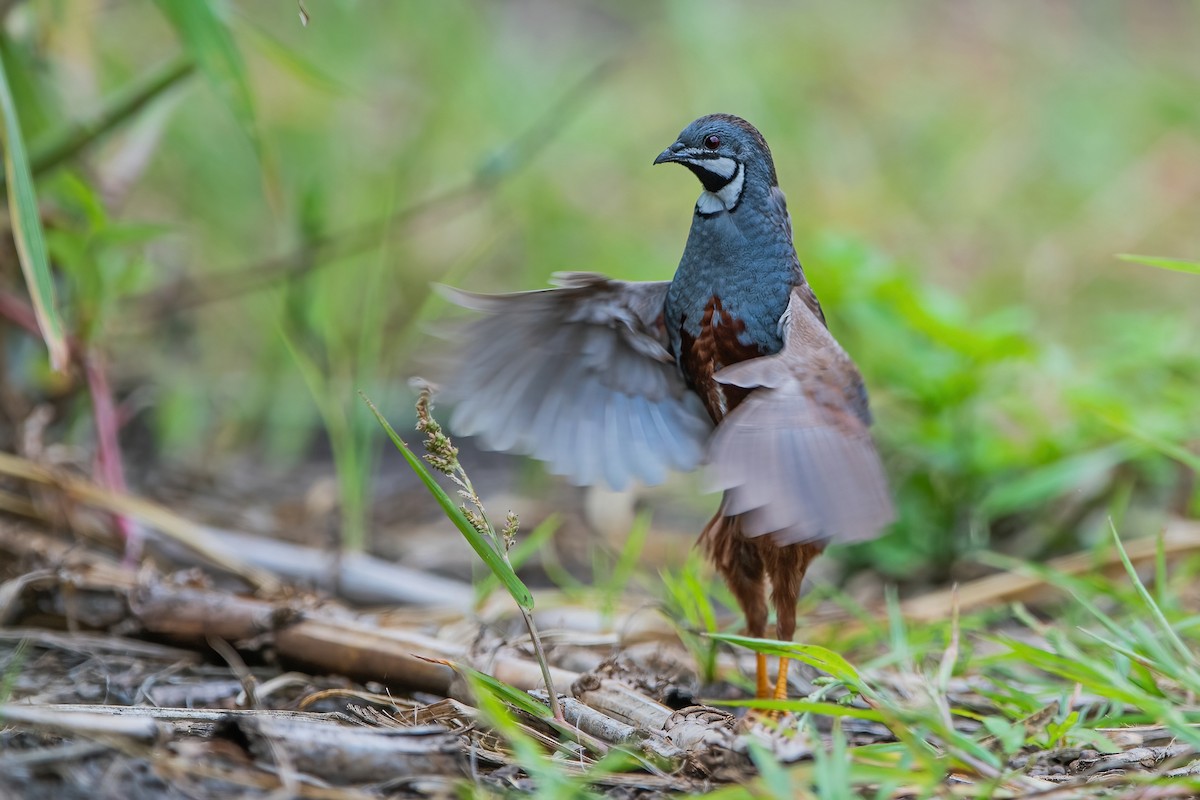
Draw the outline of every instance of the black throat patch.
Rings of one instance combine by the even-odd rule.
[[[702,184],[705,190],[714,194],[722,189],[730,183],[737,174],[736,170],[733,175],[726,177],[706,169],[702,164],[694,163],[687,160],[682,163],[695,174]]]

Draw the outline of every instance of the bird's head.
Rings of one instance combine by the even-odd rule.
[[[654,164],[673,162],[687,166],[697,177],[705,189],[697,207],[702,214],[736,210],[748,185],[760,185],[766,190],[778,184],[770,150],[764,138],[754,126],[739,117],[726,114],[713,114],[696,119],[682,131],[676,141],[654,159]]]

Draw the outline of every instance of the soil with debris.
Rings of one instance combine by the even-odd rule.
[[[95,798],[182,798],[278,795],[329,798],[388,797],[454,797],[464,781],[498,792],[531,790],[540,780],[472,696],[464,670],[473,668],[544,699],[542,676],[509,600],[499,595],[477,608],[468,583],[361,556],[334,564],[324,551],[200,526],[164,507],[147,502],[129,511],[147,521],[146,557],[138,568],[123,565],[115,547],[78,519],[66,527],[0,518],[0,797]],[[559,776],[589,776],[594,791],[622,799],[702,792],[757,777],[752,751],[763,747],[783,764],[807,761],[831,727],[827,718],[801,730],[791,717],[738,718],[699,699],[745,696],[730,683],[702,686],[671,621],[653,607],[619,609],[609,616],[546,594],[538,594],[538,617],[563,705],[565,723],[515,707],[513,726],[556,763]],[[1023,751],[1008,763],[1018,777],[1003,783],[1007,795],[1080,787],[1116,787],[1132,774],[1191,775],[1193,751],[1154,727],[1110,732],[1116,754],[1077,749]],[[896,740],[893,731],[879,722],[842,718],[838,730],[852,746]],[[754,655],[726,649],[719,656],[718,675],[752,674]],[[986,711],[991,703],[967,680],[950,687],[957,707]],[[985,775],[953,774],[946,790],[962,793],[991,785]],[[631,761],[622,772],[593,768],[616,748],[628,752]],[[312,589],[314,573],[332,571],[342,595]],[[918,616],[946,599],[932,594],[905,605]],[[815,690],[802,670],[791,687],[794,698]],[[995,600],[964,586],[965,603]],[[975,735],[979,723],[956,716],[955,725]],[[821,611],[816,617],[836,622],[838,611]]]

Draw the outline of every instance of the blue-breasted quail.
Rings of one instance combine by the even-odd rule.
[[[790,219],[767,142],[751,124],[733,115],[715,114],[693,121],[653,163],[682,163],[702,184],[685,250],[671,282],[621,282],[597,274],[560,273],[557,288],[506,295],[482,295],[447,289],[452,301],[486,314],[471,326],[456,377],[450,383],[453,430],[478,437],[487,448],[529,454],[579,485],[603,482],[619,490],[635,479],[652,485],[663,480],[668,469],[690,470],[705,462],[710,488],[724,492],[720,508],[701,534],[701,542],[746,614],[749,635],[764,636],[767,622],[767,579],[776,613],[778,639],[792,639],[800,584],[811,560],[830,543],[857,541],[874,536],[894,518],[885,475],[871,437],[867,393],[857,368],[826,328],[823,312],[803,273],[794,248]],[[786,697],[786,660],[772,692],[763,657],[758,658],[757,695]]]

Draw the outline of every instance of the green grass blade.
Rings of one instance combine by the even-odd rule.
[[[766,639],[761,639],[733,634],[709,633],[709,637],[715,640],[744,647],[758,653],[790,658],[804,662],[838,679],[857,686],[861,685],[862,681],[857,670],[839,654],[822,646],[783,642]]]
[[[342,513],[341,546],[346,551],[362,551],[365,546],[365,485],[367,477],[360,468],[359,452],[354,445],[346,412],[335,399],[326,375],[300,344],[299,339],[286,322],[279,325],[280,337],[297,367],[324,424],[336,466]]]
[[[1010,649],[1025,664],[1081,685],[1087,690],[1103,697],[1136,707],[1141,707],[1146,699],[1144,693],[1129,686],[1127,682],[1109,670],[1095,669],[1080,658],[1062,656],[1002,635],[993,639]]]
[[[779,798],[795,797],[796,793],[788,773],[766,746],[757,740],[750,737],[747,741],[748,754],[759,772],[761,781],[768,792],[768,797]]]
[[[696,619],[702,631],[714,632],[718,629],[717,613],[709,598],[710,596],[700,579],[699,573],[693,569],[685,569],[681,576],[683,583],[683,590],[689,594],[694,609],[696,613]]]
[[[200,69],[229,108],[261,158],[263,154],[244,63],[225,22],[219,17],[214,3],[189,0],[155,0],[158,7],[169,20]]]
[[[476,704],[488,727],[500,735],[511,749],[513,759],[533,780],[539,790],[538,797],[572,798],[580,796],[579,786],[574,784],[559,762],[547,755],[531,734],[508,709],[510,704],[549,724],[554,723],[547,715],[547,710],[526,694],[483,673],[460,664],[451,664],[466,680],[471,689]]]
[[[1113,428],[1139,441],[1160,453],[1176,460],[1190,469],[1200,471],[1200,457],[1181,446],[1144,431],[1140,430],[1109,415],[1100,414],[1101,421]]]
[[[442,508],[445,514],[461,532],[475,552],[491,571],[505,586],[516,602],[525,609],[532,610],[534,606],[533,596],[511,567],[493,547],[488,539],[472,526],[460,508],[437,482],[422,461],[397,434],[371,401],[359,392],[362,398],[406,461]]]
[[[301,55],[289,45],[276,37],[266,28],[257,24],[244,13],[240,17],[243,24],[239,29],[248,34],[256,50],[283,69],[312,87],[330,94],[344,97],[353,95],[355,88],[344,83],[321,67],[318,63]]]
[[[819,746],[813,748],[814,770],[814,782],[819,797],[852,797],[853,793],[847,790],[852,784],[850,769],[850,760],[847,753],[847,744],[841,728],[841,720],[835,718],[830,735],[829,750]],[[810,721],[809,736],[815,741],[819,741],[820,735]]]
[[[48,349],[51,366],[58,371],[66,370],[69,352],[62,322],[58,313],[47,248],[32,175],[7,73],[0,58],[0,111],[3,115],[3,139],[6,182],[13,237],[40,331]]]
[[[610,589],[614,597],[619,593],[624,590],[632,579],[638,566],[651,525],[652,513],[646,509],[638,513],[631,528],[610,576]]]
[[[547,706],[538,701],[526,692],[508,684],[492,676],[474,669],[464,664],[456,663],[452,667],[461,673],[472,683],[484,687],[491,695],[512,706],[540,719],[545,719],[549,717]]]
[[[514,570],[522,567],[533,555],[544,551],[553,535],[557,532],[560,522],[558,515],[552,514],[534,528],[528,535],[522,535],[519,540],[509,552],[509,562]],[[475,593],[477,604],[485,600],[499,584],[498,578],[492,574],[477,582]]]
[[[712,706],[774,710],[796,713],[810,713],[833,717],[847,717],[885,723],[886,717],[876,710],[843,705],[838,703],[795,699],[776,700],[772,698],[747,698],[738,700],[704,699],[703,704]]]
[[[172,58],[141,78],[107,98],[98,113],[88,119],[72,123],[35,140],[30,147],[30,165],[34,174],[38,174],[70,159],[94,143],[102,136],[130,119],[154,100],[192,74],[195,65],[190,55],[182,54]]]
[[[1196,262],[1178,259],[1137,255],[1133,254],[1120,254],[1116,257],[1121,260],[1173,271],[1200,275],[1200,262]]]
[[[1129,578],[1140,598],[1166,638],[1173,646],[1185,665],[1193,666],[1197,663],[1195,657],[1181,639],[1141,580],[1125,549],[1115,526],[1110,519],[1109,523],[1113,541]]]

